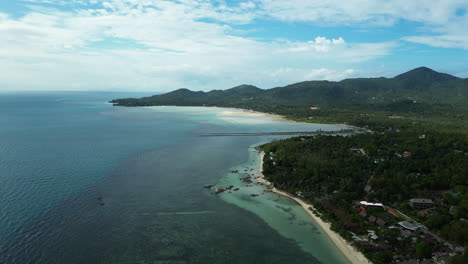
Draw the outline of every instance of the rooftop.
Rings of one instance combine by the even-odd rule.
[[[415,198],[408,200],[412,203],[428,203],[433,204],[434,202],[430,199],[418,198]]]
[[[372,206],[383,207],[383,204],[381,203],[372,203],[365,201],[361,201],[360,204],[363,205],[368,206]]]
[[[419,229],[419,226],[418,226],[407,221],[401,221],[403,222],[398,222],[398,224],[406,229],[413,231],[415,231]]]

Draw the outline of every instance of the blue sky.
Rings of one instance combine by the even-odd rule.
[[[390,77],[416,67],[425,66],[461,77],[468,78],[468,0],[391,0],[331,0],[325,1],[303,0],[92,0],[9,0],[0,2],[0,57],[0,90],[118,90],[163,92],[183,87],[195,90],[225,89],[244,83],[269,88],[307,80],[339,80],[358,77]]]

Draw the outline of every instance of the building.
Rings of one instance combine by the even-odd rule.
[[[412,156],[412,153],[407,151],[406,151],[404,152],[403,153],[403,157],[408,158]]]
[[[381,203],[372,203],[365,201],[361,201],[360,204],[367,207],[382,207],[385,206]]]
[[[419,226],[413,224],[407,221],[401,221],[403,222],[398,222],[399,225],[404,228],[411,231],[417,231],[419,228]]]
[[[423,209],[430,208],[435,206],[434,202],[430,199],[422,199],[414,198],[409,200],[409,203],[412,208],[419,209]]]
[[[377,240],[379,238],[376,234],[375,231],[371,230],[368,230],[368,236],[373,240]]]

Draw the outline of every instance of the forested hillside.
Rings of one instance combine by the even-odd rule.
[[[169,93],[136,99],[132,98],[112,100],[113,104],[124,106],[175,105],[242,106],[249,108],[260,108],[273,110],[284,107],[308,107],[312,106],[323,107],[347,107],[352,108],[357,106],[385,110],[418,111],[423,110],[429,105],[435,104],[455,108],[466,108],[466,101],[468,97],[468,80],[442,73],[436,72],[428,68],[420,67],[392,78],[369,78],[349,79],[338,82],[322,81],[307,81],[286,86],[263,90],[254,86],[244,85],[225,90],[215,90],[208,92],[196,92],[185,89],[180,89]]]

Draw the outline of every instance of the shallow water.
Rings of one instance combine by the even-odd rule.
[[[343,257],[318,227],[309,219],[304,211],[292,202],[273,194],[267,194],[252,198],[247,194],[257,191],[258,186],[244,187],[239,181],[239,176],[229,172],[234,168],[256,168],[259,159],[251,147],[258,143],[272,140],[274,137],[201,137],[202,134],[220,132],[290,131],[340,129],[336,126],[278,122],[272,118],[232,109],[176,107],[128,108],[112,107],[104,101],[129,95],[102,93],[46,93],[42,94],[1,94],[0,100],[0,263],[346,263]],[[202,186],[210,183],[240,185],[241,191],[230,194],[214,195]]]

